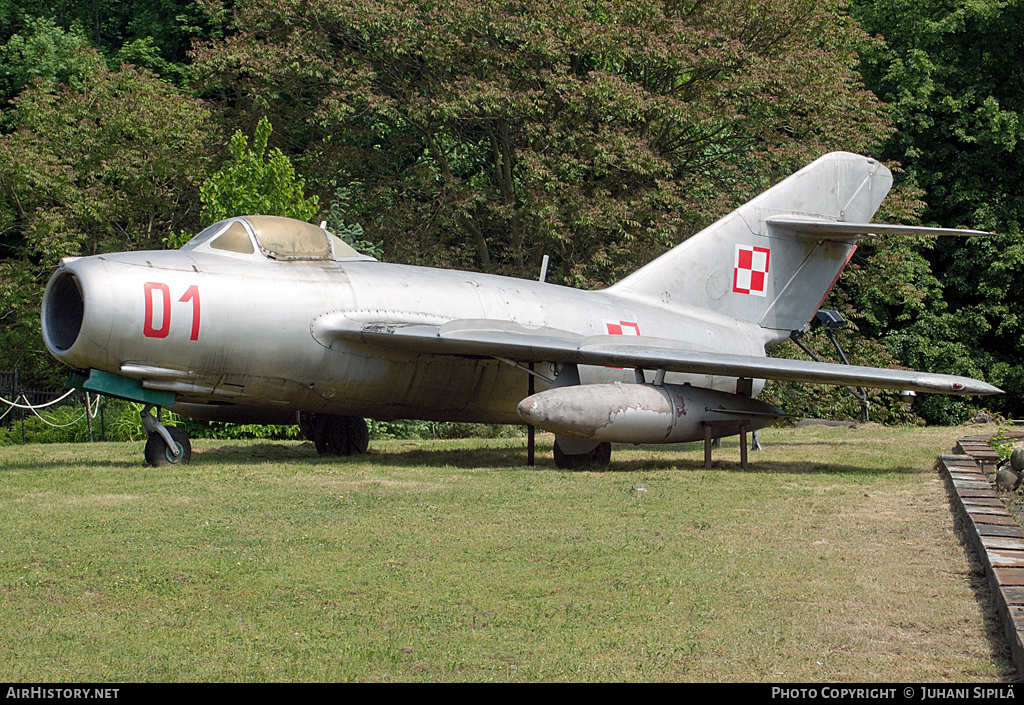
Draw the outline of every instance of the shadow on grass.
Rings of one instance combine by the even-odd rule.
[[[710,472],[723,472],[756,474],[819,474],[842,475],[909,474],[925,474],[934,472],[929,468],[899,466],[882,468],[804,461],[782,462],[772,461],[750,462],[746,470],[741,469],[739,461],[713,461]],[[658,470],[705,471],[703,460],[673,459],[615,461],[613,456],[612,464],[603,472],[633,472]]]
[[[503,470],[526,470],[527,453],[525,439],[511,439],[503,441],[489,441],[492,445],[480,447],[480,441],[395,441],[382,443],[365,455],[344,457],[319,456],[312,443],[267,442],[247,444],[227,443],[219,446],[193,449],[190,467],[222,467],[226,465],[250,466],[283,463],[336,466],[365,465],[377,466]],[[725,448],[717,449],[711,471],[744,472],[752,474],[916,474],[932,472],[931,467],[861,467],[847,463],[831,463],[818,460],[783,461],[760,460],[757,452],[751,452],[749,468],[745,471],[739,468],[738,447],[727,444]],[[660,446],[645,446],[642,458],[629,457],[634,453],[634,446],[615,444],[610,467],[590,470],[591,472],[627,473],[674,470],[693,472],[704,470],[700,442]],[[101,469],[148,470],[141,452],[128,459],[111,459],[123,453],[101,454],[102,446],[90,444],[82,456],[71,460],[33,457],[23,462],[9,461],[0,468],[0,472],[58,470],[72,466],[83,469]],[[532,470],[539,472],[568,472],[555,468],[552,455],[552,439],[539,439],[536,448],[536,464]],[[772,447],[826,446],[840,448],[846,444],[842,441],[801,440],[775,442]]]
[[[48,471],[73,469],[90,469],[107,470],[112,469],[137,470],[141,468],[152,469],[146,466],[141,454],[137,462],[129,460],[85,459],[77,459],[72,462],[49,459],[6,463],[0,466],[0,475],[9,472],[32,471]]]
[[[226,446],[193,453],[191,465],[222,465],[226,463],[246,465],[256,465],[271,462],[297,462],[312,465],[371,465],[409,467],[440,467],[506,469],[522,469],[526,461],[526,448],[452,448],[422,447],[370,449],[367,454],[352,456],[318,456],[311,443],[299,445],[269,444],[258,444],[250,446]],[[550,456],[551,450],[549,445],[546,453]],[[549,459],[552,470],[554,462]]]
[[[407,447],[387,447],[371,450],[365,455],[341,457],[318,456],[312,445],[258,444],[247,446],[226,446],[194,452],[192,466],[251,465],[282,462],[337,466],[360,465],[407,468],[411,467],[504,470],[531,470],[526,466],[527,452],[523,446],[477,448],[425,446],[411,441]],[[804,474],[865,475],[890,473],[903,474],[931,473],[933,468],[902,466],[880,468],[814,461],[759,461],[754,453],[747,470],[741,470],[738,460],[714,460],[711,471],[744,472],[752,474]],[[704,470],[703,459],[681,458],[678,453],[694,450],[691,444],[646,451],[653,456],[639,459],[616,459],[614,451],[610,467],[588,471],[607,473],[629,473],[674,470],[691,472]],[[537,444],[536,463],[532,470],[538,472],[573,472],[560,470],[554,466],[551,442]],[[731,452],[727,447],[723,455]]]

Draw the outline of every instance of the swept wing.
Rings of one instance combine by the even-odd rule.
[[[568,331],[549,328],[528,328],[509,321],[482,319],[454,320],[440,325],[352,319],[339,313],[319,317],[312,325],[314,337],[328,344],[338,341],[424,354],[504,358],[522,362],[576,363],[586,365],[661,369],[672,372],[842,385],[960,395],[986,395],[1002,393],[997,387],[968,377],[797,360],[683,350],[677,341],[641,336],[619,337],[603,335],[583,337]]]

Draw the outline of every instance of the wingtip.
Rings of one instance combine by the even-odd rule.
[[[969,393],[979,395],[991,395],[1004,394],[1003,390],[990,384],[977,380],[971,380],[972,384],[968,386],[974,391],[967,392]]]
[[[993,395],[1002,394],[1005,392],[996,386],[977,380],[967,379],[962,381],[954,382],[953,387],[954,393],[964,395]]]
[[[921,375],[914,379],[914,391],[921,391],[930,393],[951,394],[962,396],[983,396],[1000,394],[1005,393],[1001,389],[983,381],[967,377],[943,375]]]

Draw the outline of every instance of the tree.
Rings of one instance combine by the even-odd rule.
[[[399,260],[531,276],[544,253],[553,256],[552,279],[586,287],[609,283],[658,254],[798,166],[834,147],[864,150],[886,132],[882,108],[860,85],[851,68],[863,36],[835,4],[796,0],[781,2],[569,2],[449,0],[400,4],[359,0],[314,0],[303,4],[237,2],[233,33],[223,41],[205,43],[194,52],[202,94],[218,102],[231,119],[243,123],[268,113],[282,132],[282,148],[303,158],[304,174],[322,189],[342,168],[363,185],[360,205],[368,234]]]
[[[24,92],[16,101],[17,131],[0,139],[0,180],[6,223],[26,239],[32,255],[49,265],[61,256],[99,253],[115,249],[133,249],[158,243],[160,234],[184,225],[194,226],[198,219],[198,187],[207,170],[212,129],[206,107],[147,72],[127,65],[115,72],[108,71],[98,56],[87,48],[82,53],[93,57],[92,77],[78,89],[64,85],[40,85]]]
[[[76,26],[67,32],[57,26],[51,18],[28,18],[23,32],[14,34],[0,49],[0,107],[5,105],[26,87],[38,82],[48,86],[59,83],[81,90],[86,79],[95,67],[93,56],[84,50],[88,45],[83,33]]]
[[[210,11],[206,3],[188,0],[6,0],[0,4],[0,42],[5,42],[14,34],[24,34],[37,22],[46,21],[68,33],[80,36],[105,57],[113,57],[123,48],[148,39],[157,50],[158,58],[173,74],[185,66],[193,39],[214,37],[220,34],[224,10]],[[155,70],[159,67],[146,63],[145,67]]]
[[[235,132],[230,141],[229,150],[231,156],[228,164],[210,176],[201,187],[202,215],[207,224],[234,216],[254,214],[274,215],[310,221],[318,215],[319,199],[315,196],[307,199],[304,195],[304,180],[296,177],[295,170],[286,156],[276,147],[267,156],[267,144],[273,129],[267,117],[263,117],[256,126],[252,149],[240,130]]]
[[[213,128],[206,107],[150,73],[127,65],[110,72],[98,53],[86,47],[78,47],[74,59],[89,66],[79,87],[53,82],[37,82],[14,101],[17,130],[0,138],[0,318],[6,324],[0,328],[0,368],[18,367],[26,381],[52,381],[55,367],[43,350],[39,333],[38,304],[47,277],[61,257],[158,247],[162,237],[178,229],[195,229],[199,220],[199,186],[207,172]]]
[[[1020,274],[1024,271],[1024,151],[1020,148],[1024,130],[1020,117],[1024,108],[1024,54],[1024,4],[1018,0],[968,0],[913,2],[902,0],[857,0],[851,9],[867,30],[881,37],[862,49],[862,70],[868,86],[887,102],[896,132],[884,143],[883,156],[903,163],[907,181],[922,188],[927,207],[922,214],[923,222],[997,231],[1002,236],[995,240],[942,238],[933,246],[915,250],[932,267],[917,304],[913,299],[877,307],[876,322],[868,328],[905,364],[936,371],[978,376],[1007,390],[1006,396],[984,401],[1007,414],[1024,414],[1024,318],[1018,312]],[[915,407],[932,421],[961,421],[968,407],[955,399],[921,397]]]

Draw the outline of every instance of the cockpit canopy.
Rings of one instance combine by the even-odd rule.
[[[195,250],[199,248],[250,255],[258,249],[267,258],[282,261],[374,260],[374,258],[361,254],[339,238],[320,227],[293,219],[275,216],[242,216],[223,220],[205,229],[183,246],[181,250]]]

